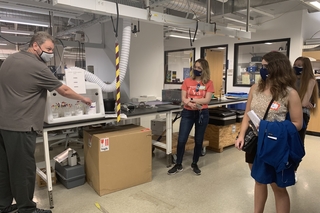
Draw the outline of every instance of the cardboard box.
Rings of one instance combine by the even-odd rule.
[[[151,133],[150,129],[134,125],[127,125],[125,126],[111,127],[106,129],[94,130],[88,130],[84,131],[84,148],[85,166],[87,181],[100,196],[124,189],[144,183],[152,181],[152,146]]]
[[[40,174],[36,174],[36,181],[38,186],[41,187],[47,186],[46,180],[45,182],[43,179],[38,175]],[[52,184],[56,184],[57,179],[56,178],[55,170],[51,167],[51,174],[52,180]],[[46,174],[46,168],[41,168],[40,170]]]

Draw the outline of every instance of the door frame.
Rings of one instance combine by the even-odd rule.
[[[225,90],[224,92],[226,95],[227,91],[227,73],[228,75],[227,71],[229,66],[228,55],[228,44],[224,44],[222,45],[206,46],[200,48],[200,56],[201,58],[205,58],[205,53],[206,49],[216,48],[220,47],[224,47],[225,53],[225,68],[224,73],[225,79],[224,84],[225,84],[224,86]]]

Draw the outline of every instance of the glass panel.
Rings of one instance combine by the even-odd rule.
[[[194,48],[189,49],[175,50],[169,51],[165,51],[165,74],[164,72],[165,78],[165,84],[181,84],[184,80],[184,79],[188,78],[190,73],[190,69],[193,65],[194,62],[195,48]]]
[[[260,77],[260,72],[262,57],[267,53],[273,51],[277,51],[281,52],[289,57],[290,38],[285,39],[262,41],[257,42],[241,43],[235,44],[234,73],[234,79],[233,86],[245,86],[249,87],[253,84],[259,81]]]

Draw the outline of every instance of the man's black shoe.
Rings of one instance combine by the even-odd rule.
[[[52,213],[52,211],[50,210],[38,209],[38,208],[31,213]]]
[[[17,205],[15,204],[13,204],[9,206],[2,210],[0,210],[0,213],[13,213],[17,212]]]

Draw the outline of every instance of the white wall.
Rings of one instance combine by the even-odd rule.
[[[302,35],[303,41],[313,38],[320,38],[320,30],[318,26],[319,26],[320,20],[320,12],[313,13],[309,13],[306,11],[304,11],[303,16],[302,31]]]
[[[195,59],[200,58],[200,47],[209,46],[228,44],[228,51],[229,69],[233,69],[234,53],[234,44],[236,43],[251,42],[255,41],[275,39],[286,38],[291,38],[290,53],[289,57],[291,61],[301,55],[302,48],[303,42],[301,30],[302,28],[302,16],[305,11],[296,11],[285,14],[278,18],[269,21],[265,20],[260,20],[261,22],[266,21],[266,22],[257,27],[257,32],[252,34],[252,39],[238,39],[221,36],[215,35],[217,36],[206,37],[196,41],[193,45],[196,49],[196,54]],[[165,50],[171,50],[185,48],[191,47],[190,46],[189,40],[185,39],[171,38],[164,41],[164,46]],[[228,75],[227,80],[227,92],[238,91],[249,92],[249,87],[233,87],[233,76]]]
[[[112,23],[113,22],[109,21],[104,23],[99,23],[87,28],[84,30],[87,36],[87,42],[94,43],[105,43],[105,48],[103,49],[85,47],[86,55],[86,65],[94,65],[94,74],[98,76],[102,80],[109,83],[114,82],[116,70],[115,65],[115,42],[116,38],[113,29]],[[130,93],[129,86],[130,82],[129,73],[129,68],[127,73],[120,87],[121,93],[121,102],[128,102],[130,98]],[[122,18],[119,23],[118,41],[120,49],[120,55],[121,53],[121,49],[123,26]],[[122,70],[119,72],[123,72]],[[121,64],[121,57],[120,62]]]
[[[164,79],[164,57],[163,34],[163,26],[159,25],[141,22],[140,25],[140,31],[137,35],[137,37],[132,37],[129,65],[130,69],[130,91],[131,97],[137,97],[141,95],[153,95],[157,97],[161,97]]]
[[[129,62],[126,77],[121,86],[121,102],[128,102],[130,98],[142,95],[153,95],[157,97],[161,97],[161,91],[163,86],[164,76],[163,70],[164,68],[164,62],[163,33],[163,29],[161,25],[157,25],[146,23],[140,23],[140,31],[135,37],[132,33],[131,40]],[[97,76],[103,80],[111,83],[115,77],[115,55],[114,51],[115,39],[111,21],[104,23],[105,33],[105,38],[103,39],[106,45],[106,49],[86,48],[86,57],[87,65],[94,65],[94,71]],[[102,35],[100,23],[85,29],[90,43],[101,43],[102,41],[101,35]],[[122,21],[119,25],[119,33],[118,38],[121,52],[122,25]]]

